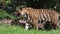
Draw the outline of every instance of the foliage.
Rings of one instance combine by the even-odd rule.
[[[0,12],[0,18],[3,19],[8,17],[9,18],[14,19],[15,17],[10,14],[9,14],[4,10],[1,9]]]
[[[44,30],[38,30],[38,31],[33,29],[29,30],[26,31],[23,27],[14,25],[10,26],[8,26],[0,25],[0,34],[60,34],[60,29],[56,30],[52,30],[48,31]]]
[[[0,0],[0,5],[2,2],[2,0]]]
[[[5,18],[6,15],[9,15],[9,16],[13,15],[14,16],[13,14],[14,14],[14,12],[16,11],[17,7],[48,8],[48,9],[55,9],[55,10],[60,11],[59,9],[60,9],[60,0],[0,0],[0,3],[1,5],[0,5],[0,7],[2,6],[3,7],[3,5],[5,6],[3,10],[0,10],[2,12],[0,12],[0,16],[1,18]],[[2,14],[3,16],[1,16]],[[3,3],[1,4],[1,3]],[[2,4],[4,4],[2,5]],[[5,13],[3,14],[3,13]],[[5,3],[4,3],[5,2]]]

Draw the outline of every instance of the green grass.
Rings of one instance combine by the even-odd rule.
[[[60,34],[60,29],[56,30],[49,30],[51,31],[43,30],[33,30],[35,29],[27,30],[27,31],[23,28],[20,26],[13,25],[11,26],[0,25],[0,34]]]

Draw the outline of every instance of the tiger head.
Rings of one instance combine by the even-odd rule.
[[[17,10],[13,13],[16,15],[25,15],[25,9],[21,8],[20,8],[16,9]]]
[[[15,13],[23,15],[29,14],[29,11],[33,9],[34,8],[19,8],[21,9],[17,9],[17,11]]]
[[[27,9],[26,8],[22,8],[21,10],[20,8],[20,13],[21,15],[25,15],[27,13]]]

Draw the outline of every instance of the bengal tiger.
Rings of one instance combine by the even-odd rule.
[[[38,30],[38,25],[39,27],[38,22],[39,19],[41,23],[42,20],[45,21],[43,20],[48,21],[52,22],[52,24],[56,25],[57,24],[58,26],[59,22],[58,24],[59,20],[60,19],[58,19],[60,15],[59,13],[53,10],[45,9],[39,9],[27,8],[23,8],[16,11],[21,14],[22,15],[23,15],[27,14],[32,21],[32,23],[34,26],[34,28]]]
[[[53,10],[48,10],[48,9],[35,9],[34,13],[36,11],[36,14],[39,11],[40,13],[39,15],[40,15],[40,23],[41,23],[41,20],[45,21],[44,24],[46,21],[49,21],[52,22],[52,24],[56,25],[56,27],[59,27],[60,28],[58,21],[59,22],[59,19],[58,18],[60,18],[58,16],[60,16],[60,14],[57,12]],[[37,11],[36,10],[37,10]],[[43,24],[43,23],[42,24]]]
[[[48,21],[52,22],[52,24],[59,28],[60,28],[59,24],[60,26],[59,19],[60,14],[57,12],[53,10],[49,9],[50,10],[46,9],[40,9],[41,13],[44,15],[42,15],[44,20],[45,19],[47,20],[44,22]],[[42,10],[43,11],[41,11],[41,10]],[[44,13],[42,13],[42,12],[43,12]],[[45,18],[44,19],[44,17],[45,17]]]

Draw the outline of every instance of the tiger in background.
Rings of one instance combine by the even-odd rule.
[[[58,28],[56,27],[60,28],[59,24],[60,26],[59,19],[60,14],[57,12],[53,10],[49,9],[40,9],[40,10],[43,15],[42,14],[43,18],[44,19],[45,19],[45,21],[44,23],[46,23],[46,21],[50,21],[48,22],[56,28]],[[39,10],[39,9],[38,8],[38,10]],[[44,20],[43,20],[43,21],[44,21]]]
[[[32,20],[32,25],[33,23],[34,28],[38,30],[39,24],[38,26],[38,21],[39,19],[41,24],[42,22],[40,21],[43,21],[43,24],[47,22],[45,21],[47,21],[51,22],[54,26],[59,27],[60,27],[59,24],[59,19],[58,19],[60,15],[59,13],[53,10],[45,9],[39,9],[27,8],[21,8],[23,9],[19,9],[18,8],[17,13],[21,13],[19,14],[23,15],[27,14],[29,17],[27,18],[31,18],[27,20]]]
[[[53,25],[55,26],[55,29],[56,27],[60,28],[59,24],[60,25],[60,23],[59,23],[59,16],[60,16],[60,14],[57,12],[55,11],[50,9],[48,10],[48,9],[35,9],[35,10],[38,10],[40,12],[40,15],[41,16],[40,19],[42,19],[44,23],[46,23],[46,21],[52,22]],[[41,20],[40,21],[41,21]],[[41,22],[40,22],[41,23]]]
[[[56,24],[56,27],[60,27],[59,25],[60,24],[56,22],[59,22],[59,19],[58,19],[60,15],[59,13],[53,10],[43,9],[34,9],[34,11],[36,15],[35,16],[38,15],[39,15],[39,18],[37,18],[41,21],[39,22],[43,24],[46,23],[46,21],[53,22],[51,23],[55,26]],[[43,21],[44,23],[40,22]],[[38,27],[40,25],[39,23]],[[39,13],[40,11],[40,15]],[[39,12],[38,13],[38,11],[39,11]],[[36,13],[37,13],[38,14],[36,14]],[[42,27],[42,29],[43,29],[43,28]]]

